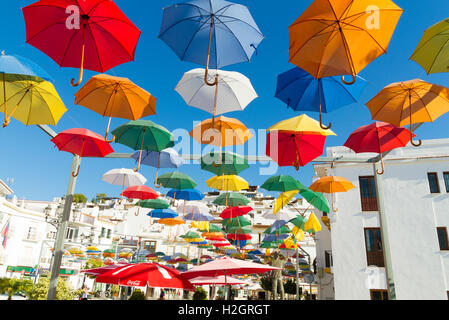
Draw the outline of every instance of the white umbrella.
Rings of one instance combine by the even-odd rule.
[[[179,213],[190,213],[194,215],[205,215],[209,214],[210,210],[208,206],[201,202],[194,201],[190,201],[190,202],[181,207],[182,206],[177,207],[176,211]]]
[[[284,210],[282,210],[274,214],[270,211],[265,212],[261,217],[265,219],[272,220],[284,220],[288,221],[296,217],[297,215],[297,213],[292,212]]]
[[[249,79],[245,76],[237,72],[224,71],[220,70],[210,71],[209,77],[214,78],[218,73],[218,84],[213,86],[207,85],[204,81],[204,69],[198,68],[185,73],[175,89],[181,96],[188,105],[198,108],[210,113],[214,116],[233,111],[243,111],[251,101],[258,97]]]
[[[120,169],[113,169],[109,171],[103,175],[102,180],[111,184],[115,185],[119,185],[123,187],[126,187],[140,185],[144,185],[147,180],[141,173],[135,172],[131,169],[122,168]]]

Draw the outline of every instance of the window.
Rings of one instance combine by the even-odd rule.
[[[35,241],[37,240],[37,228],[34,226],[30,226],[27,231],[26,238],[26,240]]]
[[[333,266],[332,255],[332,251],[330,250],[325,250],[325,268],[331,268]]]
[[[449,194],[449,172],[443,172],[444,181],[447,194],[448,192]]]
[[[440,189],[439,184],[437,173],[433,172],[431,173],[427,173],[428,177],[429,185],[431,194],[432,193],[440,193]]]
[[[73,240],[74,236],[74,229],[72,228],[67,228],[66,239],[67,240]]]
[[[103,226],[101,229],[101,233],[100,237],[104,237],[105,236],[105,232],[106,230]]]
[[[437,231],[439,244],[440,250],[449,250],[449,245],[447,229],[446,227],[437,227]]]
[[[51,231],[47,233],[47,239],[56,239],[56,233],[57,232]]]
[[[372,265],[380,267],[384,267],[383,249],[381,235],[380,228],[365,228],[365,240],[367,260],[367,265],[370,266]]]
[[[148,250],[148,251],[153,253],[156,252],[156,246],[157,242],[155,241],[145,241],[144,244],[144,249]]]
[[[388,292],[387,290],[375,289],[371,289],[370,292],[371,300],[388,300]]]
[[[111,237],[111,231],[113,230],[109,229],[107,231],[107,238],[110,239]]]
[[[374,176],[368,176],[364,177],[359,177],[360,190],[361,200],[362,211],[378,211],[378,207],[376,189],[375,183]]]

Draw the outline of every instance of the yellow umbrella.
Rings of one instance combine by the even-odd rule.
[[[208,230],[209,228],[209,222],[207,221],[192,221],[191,224],[192,227],[195,228],[202,230]]]
[[[324,193],[332,193],[332,204],[334,212],[339,210],[334,207],[334,193],[339,192],[346,192],[356,187],[348,180],[342,177],[334,176],[327,176],[320,179],[316,181],[309,187],[312,191]]]
[[[299,132],[307,134],[317,134],[326,136],[333,135],[337,135],[329,129],[322,129],[319,122],[311,118],[304,114],[302,115],[288,119],[282,121],[270,127],[267,131],[280,131],[295,132]]]
[[[38,77],[25,76],[12,74],[5,74],[5,80],[3,83],[3,90],[0,90],[0,101],[4,102],[0,110],[4,112],[5,119],[3,125],[5,128],[9,123],[11,117],[27,125],[56,125],[61,117],[67,110],[64,104],[60,98],[53,84]]]
[[[75,103],[85,107],[105,117],[109,117],[108,125],[106,130],[105,139],[107,138],[111,121],[111,117],[121,118],[131,120],[137,120],[156,113],[156,98],[152,96],[149,92],[141,88],[126,78],[110,76],[105,74],[100,74],[92,77],[75,95]],[[111,143],[114,139],[107,141]]]
[[[238,191],[250,188],[248,182],[239,176],[235,175],[224,175],[222,176],[215,176],[206,181],[208,187],[219,190],[224,191]]]
[[[411,144],[415,146],[421,146],[422,140],[417,143],[413,142],[412,124],[427,122],[432,122],[445,113],[449,111],[449,89],[439,85],[429,83],[418,79],[408,81],[393,83],[383,89],[372,99],[366,104],[370,111],[373,119],[387,122],[398,127],[408,125],[410,125]]]
[[[202,144],[209,144],[220,147],[235,145],[242,145],[253,136],[243,123],[236,119],[220,116],[214,120],[210,119],[205,120],[195,127],[189,134],[198,142]]]
[[[293,241],[292,237],[288,237],[290,238],[285,239],[283,242],[285,246],[286,249],[297,249],[298,247],[298,245]]]
[[[314,230],[312,231],[317,232],[321,230],[321,224],[313,212],[312,212],[309,217],[309,219],[305,222],[304,226],[304,230],[308,231],[310,230]]]
[[[299,191],[300,190],[293,190],[285,192],[284,192],[279,195],[279,196],[275,201],[273,208],[273,214],[275,214],[280,211],[283,207],[287,205],[290,201]]]
[[[298,240],[296,241],[302,241],[300,240],[304,239],[304,234],[302,229],[296,226],[294,226],[291,231],[292,235]]]

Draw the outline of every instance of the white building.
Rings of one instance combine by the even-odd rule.
[[[387,262],[385,257],[391,256],[391,270],[388,277],[393,278],[396,299],[404,300],[409,299],[423,300],[430,299],[441,300],[449,298],[449,248],[447,232],[449,225],[449,139],[423,141],[422,147],[409,146],[394,150],[385,157],[385,173],[377,178],[373,163],[346,163],[336,161],[332,163],[315,164],[316,178],[327,176],[341,176],[351,181],[355,188],[349,191],[335,194],[335,204],[339,211],[329,214],[331,232],[325,228],[316,235],[317,245],[317,264],[319,271],[320,299],[384,299],[388,297],[385,266]],[[369,159],[377,154],[356,154],[345,147],[327,148],[327,156],[336,158],[347,157],[359,159]],[[382,241],[381,221],[389,236],[388,244]],[[383,207],[384,219],[380,220],[379,215]]]

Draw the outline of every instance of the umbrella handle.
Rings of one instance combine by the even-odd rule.
[[[418,147],[422,145],[422,140],[420,139],[418,143],[416,143],[412,140],[411,139],[411,144],[416,147]]]
[[[86,26],[83,22],[83,42],[81,56],[81,63],[79,77],[78,81],[75,84],[75,79],[71,78],[71,83],[72,87],[76,87],[76,86],[80,85],[83,79],[84,64],[85,52],[85,32]]]
[[[334,212],[338,212],[338,208],[335,207],[334,198],[334,194],[332,194],[332,208]]]
[[[381,153],[381,165],[382,169],[381,171],[377,170],[376,171],[377,174],[379,175],[383,175],[385,171],[384,166],[382,155]]]
[[[320,111],[320,127],[325,130],[327,130],[331,128],[332,124],[333,123],[329,123],[328,126],[324,126],[322,122],[322,115]]]
[[[216,75],[213,83],[208,82],[208,74],[209,66],[210,52],[211,44],[212,32],[214,24],[214,16],[213,14],[211,15],[210,30],[209,38],[208,49],[207,60],[206,65],[204,78],[204,82],[209,86],[213,86],[218,84],[218,72]]]
[[[80,165],[78,165],[78,167],[76,171],[77,172],[72,172],[72,176],[75,177],[77,177],[79,174],[80,169]]]
[[[347,85],[351,85],[355,83],[356,82],[356,78],[355,75],[352,75],[352,81],[348,82],[344,79],[344,76],[341,77],[341,81],[345,84]]]
[[[5,119],[2,126],[4,129],[10,122],[10,118],[7,118],[5,114]]]

